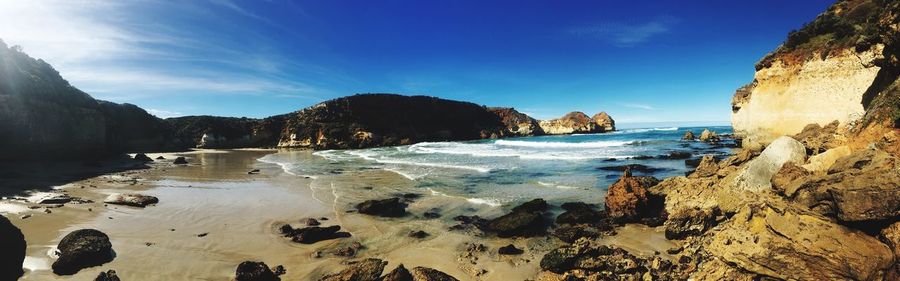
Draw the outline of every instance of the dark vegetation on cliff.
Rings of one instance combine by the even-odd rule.
[[[190,116],[171,118],[164,120],[172,129],[173,141],[187,147],[222,148],[245,147],[273,147],[277,143],[287,115],[279,115],[262,119],[207,116]],[[206,140],[202,137],[206,135]]]
[[[410,144],[425,141],[444,141],[467,140],[503,136],[507,130],[499,117],[482,106],[472,103],[448,100],[424,96],[406,96],[391,94],[361,94],[327,101],[300,111],[289,118],[281,141],[282,145],[320,149],[362,148],[369,147]]]

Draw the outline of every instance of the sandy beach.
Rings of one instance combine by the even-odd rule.
[[[506,239],[487,236],[474,236],[464,232],[448,231],[448,219],[427,219],[420,216],[425,211],[440,208],[445,218],[464,213],[490,217],[503,214],[503,208],[485,205],[475,209],[467,202],[437,194],[428,194],[413,188],[410,180],[391,172],[376,170],[343,180],[332,178],[326,181],[285,173],[280,166],[257,160],[264,155],[274,153],[291,153],[313,158],[309,151],[241,150],[199,150],[180,154],[148,154],[151,158],[164,157],[145,168],[101,175],[57,186],[43,192],[61,192],[93,203],[70,202],[59,207],[9,199],[1,201],[2,210],[24,234],[28,243],[24,280],[91,280],[101,272],[114,268],[123,280],[225,280],[233,278],[236,265],[247,260],[262,261],[272,266],[283,265],[287,271],[282,280],[315,280],[326,274],[339,271],[347,260],[372,257],[388,260],[387,270],[402,264],[407,267],[426,266],[440,270],[463,280],[524,280],[534,278],[540,270],[538,262],[544,253],[560,245],[558,240],[548,237]],[[73,276],[57,276],[50,270],[56,244],[69,232],[85,228],[97,229],[109,234],[116,256],[112,262],[82,270]],[[339,225],[353,237],[323,241],[308,245],[295,243],[277,233],[283,223],[301,227],[300,219],[319,218],[323,226]],[[423,195],[409,205],[410,216],[396,219],[378,218],[353,212],[353,205],[364,200],[411,192]],[[659,231],[629,226],[617,230],[620,234],[606,241],[640,253],[664,252],[672,246]],[[137,193],[159,197],[160,203],[143,208],[103,204],[103,199],[111,193]],[[495,249],[511,243],[526,251],[522,256],[501,256]],[[364,246],[352,257],[337,256],[338,250],[348,247],[357,241]],[[177,156],[186,156],[190,165],[174,165],[170,162]],[[424,238],[412,238],[407,234],[418,229],[430,234]],[[487,250],[472,252],[468,245],[484,244]],[[247,174],[251,169],[260,169],[259,174]]]

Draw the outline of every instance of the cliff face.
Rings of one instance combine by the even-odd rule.
[[[506,130],[513,136],[524,136],[543,135],[544,133],[537,120],[528,116],[528,115],[521,113],[512,108],[494,107],[489,107],[488,110],[498,116],[506,127]]]
[[[49,159],[95,157],[128,150],[160,149],[164,125],[159,119],[132,105],[123,105],[100,101],[73,87],[48,64],[41,60],[33,59],[17,49],[8,47],[0,41],[0,136],[0,160],[23,159]]]
[[[825,125],[836,120],[847,130],[860,130],[873,123],[890,122],[896,124],[896,118],[887,104],[893,90],[889,86],[897,80],[898,3],[878,0],[855,0],[851,1],[840,1],[801,29],[791,33],[785,43],[760,61],[753,81],[736,92],[732,102],[732,124],[737,134],[744,137],[746,145],[766,144],[778,136],[798,134],[808,124]],[[881,114],[877,120],[870,118],[863,120],[874,104],[889,112]]]
[[[390,94],[362,94],[330,100],[302,110],[289,117],[279,143],[279,147],[305,147],[319,149],[334,149],[359,148],[409,144],[426,141],[445,141],[468,140],[507,136],[505,126],[497,115],[476,104],[422,96],[406,96]]]
[[[571,112],[557,119],[547,120],[540,121],[540,126],[546,134],[554,135],[559,134],[590,133],[601,133],[615,130],[613,119],[608,116],[605,112],[598,113],[592,118],[582,112]]]
[[[189,116],[165,119],[166,123],[171,127],[173,136],[171,142],[175,145],[183,147],[215,148],[273,147],[278,143],[287,115],[280,115],[261,119],[206,116]]]

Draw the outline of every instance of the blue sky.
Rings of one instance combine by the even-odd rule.
[[[735,88],[752,80],[754,62],[781,43],[789,30],[796,29],[826,9],[830,1],[449,1],[248,1],[226,0],[162,1],[30,1],[0,0],[0,37],[11,45],[22,45],[27,53],[50,62],[74,85],[100,99],[136,104],[161,117],[199,114],[258,117],[291,112],[327,99],[358,93],[379,92],[429,95],[493,106],[511,106],[540,119],[553,118],[575,109],[591,114],[605,110],[620,122],[727,121],[730,117],[730,100]]]

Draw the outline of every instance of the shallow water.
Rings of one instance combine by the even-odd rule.
[[[330,150],[311,153],[303,151],[289,151],[265,156],[260,161],[280,165],[287,173],[314,179],[312,187],[323,201],[331,200],[341,205],[339,197],[372,197],[373,193],[389,193],[416,192],[440,196],[478,207],[498,207],[536,198],[543,198],[553,203],[572,201],[601,203],[607,187],[621,176],[621,172],[602,170],[597,168],[633,164],[640,164],[659,169],[651,173],[635,173],[660,178],[681,175],[690,170],[683,159],[666,159],[658,157],[675,151],[691,153],[695,159],[707,154],[723,156],[731,153],[732,149],[722,146],[715,146],[696,141],[680,141],[688,129],[698,135],[704,127],[666,127],[655,128],[629,129],[610,133],[557,136],[546,136],[460,142],[428,142],[405,146],[352,150]],[[388,181],[394,186],[374,186],[390,177],[387,172],[406,179]],[[708,127],[719,133],[731,133],[731,127]],[[652,159],[630,159],[639,156],[657,157]],[[368,196],[353,196],[359,192],[365,192]]]

